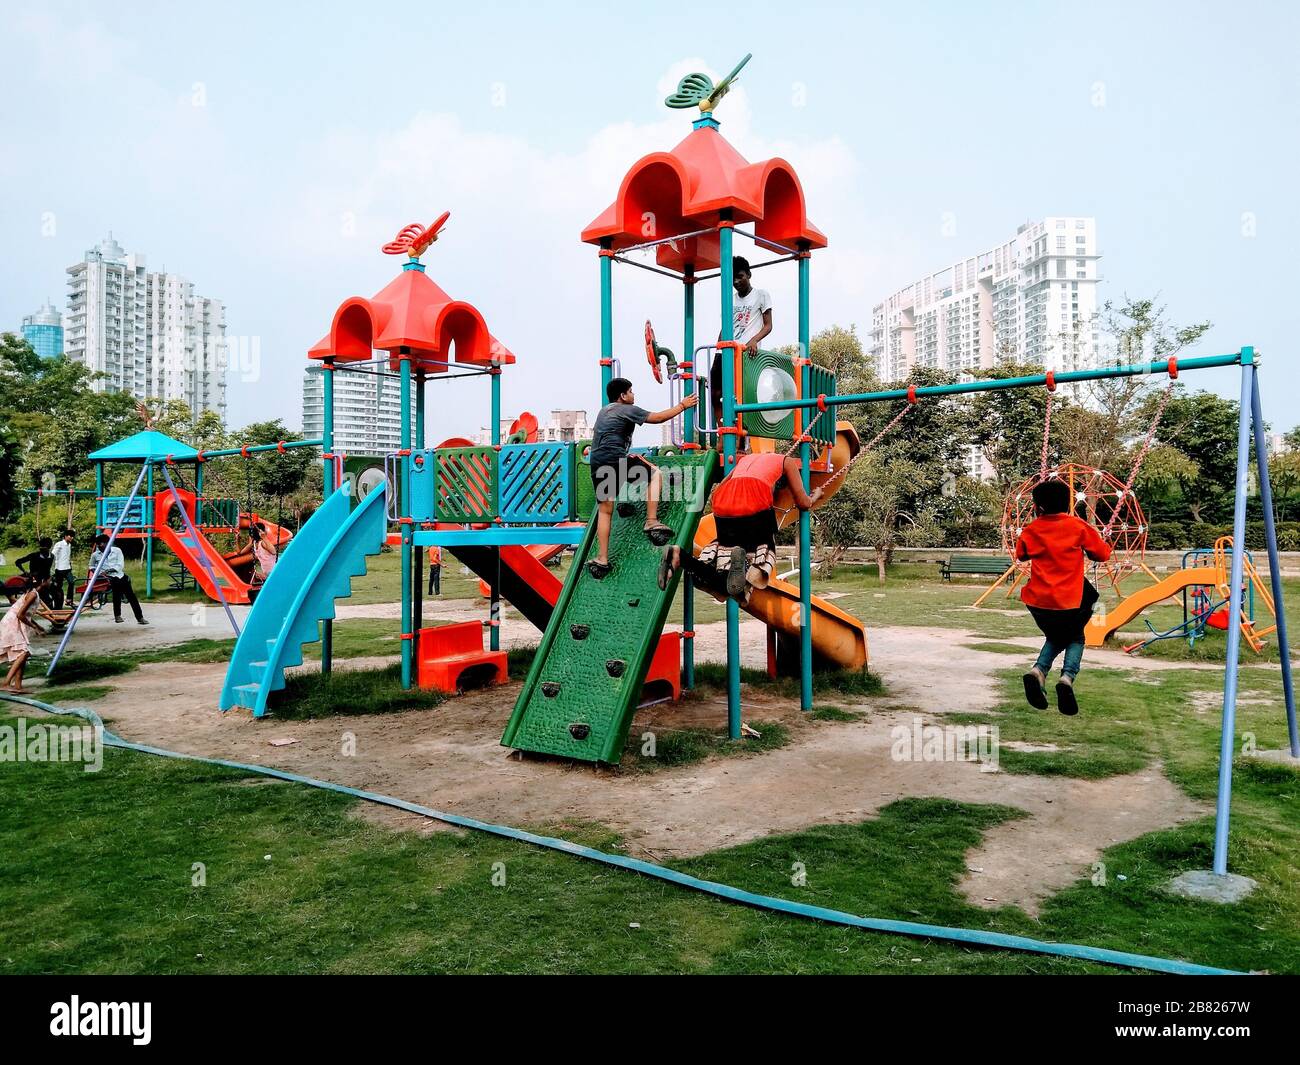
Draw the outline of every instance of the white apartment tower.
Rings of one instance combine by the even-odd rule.
[[[992,367],[1003,360],[1037,363],[1056,372],[1097,366],[1099,352],[1096,225],[1093,217],[1052,217],[1020,226],[1013,239],[907,285],[873,308],[869,356],[883,381],[899,381],[916,365],[959,374]],[[977,446],[969,448],[966,472],[977,478],[990,478],[993,470]]]
[[[69,290],[65,326],[65,346],[68,357],[105,376],[91,384],[96,391],[122,391],[141,399],[184,400],[195,412],[214,411],[224,420],[226,409],[226,364],[224,307],[221,301],[196,295],[190,282],[176,274],[147,272],[143,255],[126,253],[111,236],[87,252],[83,260],[67,268]]]
[[[1020,226],[1013,239],[905,286],[873,308],[870,353],[879,376],[886,381],[902,380],[915,365],[958,373],[991,366],[1004,359],[1038,363],[1057,371],[1095,366],[1098,349],[1097,248],[1095,219],[1080,217],[1051,217]]]
[[[372,372],[347,371],[341,363],[333,374],[334,423],[334,451],[357,455],[377,456],[398,450],[401,445],[401,417],[400,382],[397,378]],[[307,438],[320,438],[324,430],[324,373],[307,371],[303,381],[303,432]]]

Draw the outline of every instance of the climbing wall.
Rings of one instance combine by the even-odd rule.
[[[681,574],[662,592],[656,580],[663,549],[654,546],[644,534],[645,510],[642,488],[624,489],[633,513],[612,518],[609,557],[614,569],[599,582],[586,571],[586,562],[597,556],[595,519],[591,521],[502,739],[503,745],[534,752],[609,763],[618,763],[656,645]],[[708,451],[650,459],[664,471],[665,489],[658,518],[673,529],[673,542],[688,550],[701,516],[716,466],[716,452]]]

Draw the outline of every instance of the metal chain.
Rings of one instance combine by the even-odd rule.
[[[1144,438],[1131,469],[1127,480],[1117,498],[1115,507],[1102,533],[1103,539],[1109,539],[1120,510],[1120,504],[1129,493],[1153,443],[1156,431],[1163,417],[1176,385],[1176,380],[1171,378],[1158,404],[1154,418]]]

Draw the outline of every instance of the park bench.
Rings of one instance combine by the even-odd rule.
[[[953,574],[966,575],[982,575],[999,576],[1006,572],[1010,564],[1006,556],[953,556],[946,560],[939,560],[941,577],[950,582]]]

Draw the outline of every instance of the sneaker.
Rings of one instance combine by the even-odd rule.
[[[1026,700],[1033,708],[1043,710],[1048,708],[1048,702],[1043,687],[1042,680],[1036,672],[1031,671],[1023,675],[1023,681]]]
[[[726,581],[726,589],[727,595],[733,598],[739,598],[745,590],[748,565],[746,553],[742,547],[732,547]]]
[[[124,622],[124,619],[119,616],[114,618],[115,623],[120,624]]]
[[[1077,715],[1079,709],[1072,681],[1061,679],[1056,686],[1056,692],[1059,710],[1063,715],[1072,716]]]
[[[138,618],[137,623],[142,626],[146,626],[150,624],[146,619],[142,618]]]

